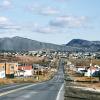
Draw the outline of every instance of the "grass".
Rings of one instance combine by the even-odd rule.
[[[31,64],[40,62],[44,60],[45,59],[41,57],[37,57],[25,56],[16,56],[16,61],[20,63],[22,63]]]
[[[9,84],[14,83],[9,79],[0,79],[0,85]]]
[[[16,56],[11,56],[5,55],[7,56],[0,56],[0,62],[17,62],[23,64],[31,64],[40,62],[44,60],[44,58],[42,57],[37,57],[27,56],[29,55],[25,56],[18,55]]]
[[[17,83],[32,83],[41,82],[49,80],[54,76],[54,72],[48,72],[45,76],[43,75],[39,75],[39,80],[37,80],[37,78],[32,77],[24,78],[20,78],[8,79],[4,78],[6,79],[0,79],[0,85],[10,84]]]

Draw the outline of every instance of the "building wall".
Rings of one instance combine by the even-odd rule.
[[[24,76],[33,76],[32,71],[34,70],[25,70]]]
[[[5,63],[0,63],[0,78],[5,78]]]
[[[6,66],[6,74],[12,74],[16,73],[16,72],[18,69],[18,63],[8,63],[7,61]]]

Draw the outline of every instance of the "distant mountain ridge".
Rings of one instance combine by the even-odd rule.
[[[9,37],[4,38],[0,38],[0,50],[6,50],[4,51],[8,50],[7,51],[13,50],[11,51],[26,51],[37,50],[48,49],[59,50],[63,51],[66,50],[67,47],[60,45],[49,43],[40,42],[35,40],[32,40],[30,39],[17,36],[16,37],[8,38]]]
[[[68,44],[65,45],[67,46],[71,46],[82,47],[86,47],[84,46],[88,47],[89,46],[100,45],[100,41],[91,41],[80,39],[75,39],[71,40]]]
[[[68,44],[67,42],[66,46],[76,47],[90,50],[91,51],[99,51],[100,49],[100,41],[91,41],[80,39],[75,39],[71,40]]]
[[[66,44],[60,45],[49,43],[40,42],[35,40],[33,40],[26,38],[15,36],[17,37],[7,38],[9,37],[4,38],[0,38],[0,50],[11,51],[9,50],[16,51],[28,51],[37,50],[50,49],[60,51],[100,51],[100,41],[90,41],[79,39],[74,39],[70,41],[70,42]]]
[[[46,43],[40,42],[26,38],[24,38],[16,36],[17,37],[9,38],[0,38],[0,50],[11,50],[22,51],[37,50],[41,49],[50,48],[50,49],[55,48],[55,45],[53,44]],[[60,47],[56,45],[56,48]]]

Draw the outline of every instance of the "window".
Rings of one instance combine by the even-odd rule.
[[[10,69],[13,70],[14,70],[14,66],[11,66]]]
[[[5,68],[5,66],[2,66],[2,70],[6,69]]]

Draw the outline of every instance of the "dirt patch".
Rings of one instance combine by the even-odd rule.
[[[74,79],[74,84],[80,86],[87,87],[95,89],[100,89],[100,83],[98,77],[91,77],[79,76],[75,71],[71,70],[67,71],[69,72],[66,72],[68,75]]]

